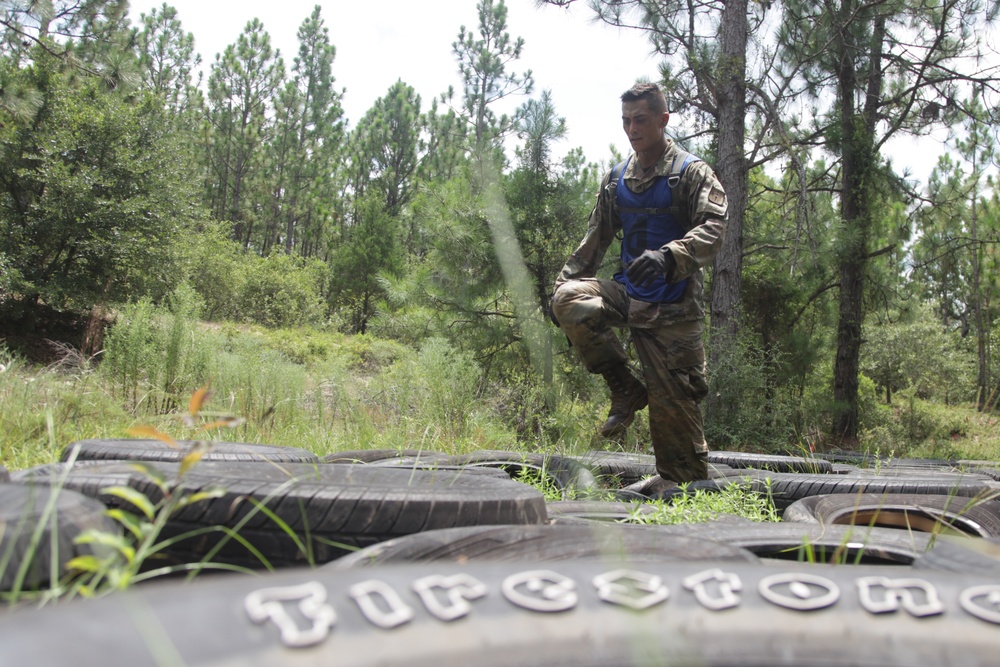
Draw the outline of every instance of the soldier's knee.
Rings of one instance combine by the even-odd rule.
[[[601,300],[594,295],[590,284],[584,281],[577,281],[573,280],[562,284],[554,293],[551,300],[551,307],[553,313],[561,323],[576,322],[584,321],[595,314],[599,314],[601,310]]]

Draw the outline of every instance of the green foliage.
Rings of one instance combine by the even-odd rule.
[[[457,350],[446,339],[430,338],[423,343],[415,357],[402,359],[391,367],[383,379],[386,391],[392,393],[403,415],[419,415],[431,425],[450,433],[459,434],[465,433],[476,417],[481,371],[471,354]]]
[[[191,225],[190,190],[182,163],[174,158],[174,144],[162,109],[154,97],[143,95],[128,99],[102,92],[94,81],[73,86],[57,73],[40,65],[18,73],[39,88],[44,103],[34,117],[8,119],[0,133],[2,158],[11,167],[0,180],[0,253],[10,265],[7,290],[24,300],[41,299],[53,306],[87,309],[95,303],[136,298],[146,294],[161,296],[178,282],[179,243]]]
[[[331,306],[334,310],[343,308],[348,311],[352,331],[363,333],[367,331],[368,322],[374,314],[376,304],[383,293],[381,282],[384,276],[392,276],[400,272],[402,262],[399,221],[389,211],[379,195],[370,193],[354,204],[356,214],[343,242],[336,250],[330,262],[331,277],[330,282]]]
[[[785,447],[792,440],[794,425],[793,415],[797,406],[794,397],[777,380],[778,367],[783,363],[775,349],[763,350],[746,339],[742,339],[728,347],[725,354],[712,354],[709,372],[710,391],[715,397],[705,409],[705,430],[707,440],[717,449],[747,449],[753,451],[774,451]]]
[[[259,248],[265,245],[251,217],[247,194],[254,177],[261,172],[265,153],[264,147],[273,129],[270,116],[274,103],[273,97],[285,77],[284,63],[271,46],[270,37],[257,18],[248,22],[234,45],[227,46],[212,65],[208,83],[208,120],[212,127],[212,134],[206,139],[206,196],[215,219],[233,221],[233,238],[247,248],[256,241]]]
[[[266,146],[265,183],[260,183],[261,207],[270,211],[260,248],[263,254],[282,244],[286,253],[315,257],[324,249],[334,233],[329,226],[342,204],[338,196],[345,170],[341,157],[344,149],[345,122],[341,101],[343,93],[335,90],[332,69],[336,52],[317,4],[298,30],[299,49],[291,68],[292,77],[277,94],[274,102],[275,126],[273,136]]]
[[[305,368],[292,362],[283,354],[259,346],[252,336],[243,336],[228,340],[227,348],[218,353],[215,360],[216,370],[211,384],[216,401],[225,412],[242,416],[256,427],[265,438],[272,432],[300,416],[300,402],[306,394],[307,380]]]
[[[244,321],[257,323],[269,326],[297,326],[316,323],[322,320],[325,310],[322,299],[322,291],[326,278],[326,267],[322,262],[276,253],[264,258],[248,257],[245,263],[234,315],[239,314]]]
[[[640,524],[669,525],[707,522],[716,520],[725,515],[733,515],[759,522],[776,522],[781,520],[770,499],[759,493],[742,489],[735,485],[730,485],[716,492],[709,492],[699,489],[691,493],[687,492],[671,499],[669,503],[660,500],[637,505],[628,522]],[[651,505],[657,510],[652,513],[639,510]]]
[[[121,309],[106,339],[104,357],[100,372],[115,393],[133,413],[164,414],[176,409],[183,401],[183,397],[210,381],[215,369],[214,346],[208,334],[194,330],[194,323],[201,308],[198,296],[188,285],[181,285],[171,298],[169,307],[156,307],[147,299]]]
[[[517,481],[532,486],[542,493],[546,502],[553,502],[567,499],[562,490],[550,475],[545,474],[545,471],[526,466],[519,468],[513,479]]]
[[[210,222],[199,226],[198,242],[189,244],[186,248],[186,274],[190,283],[204,301],[204,317],[211,321],[223,319],[241,319],[238,307],[246,265],[253,263],[256,258],[249,257],[238,244],[229,238],[232,227],[229,223]]]
[[[463,106],[470,129],[470,137],[474,148],[484,157],[512,129],[519,117],[520,111],[512,118],[505,115],[497,116],[491,105],[511,95],[531,93],[534,81],[530,70],[518,75],[507,71],[507,64],[519,59],[524,45],[522,37],[512,40],[507,30],[507,9],[504,0],[479,0],[476,6],[478,14],[478,35],[462,26],[457,40],[452,46],[463,82]]]
[[[286,255],[278,252],[263,258],[243,251],[239,245],[226,237],[229,224],[213,224],[205,227],[200,243],[190,248],[187,262],[190,282],[204,302],[204,315],[211,320],[228,320],[266,325],[291,327],[322,322],[326,311],[323,299],[327,269],[325,264],[318,260]]]
[[[924,399],[934,398],[944,403],[975,400],[975,376],[969,351],[957,331],[947,329],[926,309],[921,309],[913,320],[880,325],[872,324],[866,328],[866,342],[862,350],[861,370],[874,380],[883,391],[887,403],[892,403],[892,394],[908,388]]]

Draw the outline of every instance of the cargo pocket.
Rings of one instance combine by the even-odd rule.
[[[669,369],[677,386],[689,400],[700,401],[707,396],[709,389],[705,374],[704,364],[685,368]]]

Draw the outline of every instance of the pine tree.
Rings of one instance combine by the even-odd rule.
[[[269,118],[274,96],[284,78],[284,65],[279,53],[272,49],[269,36],[259,20],[253,19],[247,25],[235,44],[228,46],[221,55],[217,55],[210,73],[207,115],[211,131],[208,141],[209,181],[206,185],[209,205],[216,219],[232,221],[234,239],[248,249],[253,245],[255,228],[253,217],[249,215],[246,194],[252,181],[262,168],[263,149],[273,128]],[[263,245],[263,238],[257,240],[257,250]]]

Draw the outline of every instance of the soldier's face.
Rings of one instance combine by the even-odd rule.
[[[669,116],[668,112],[658,113],[650,109],[647,99],[642,99],[637,101],[622,102],[622,116],[623,128],[633,149],[638,153],[642,153],[662,147],[665,142],[664,132]]]

